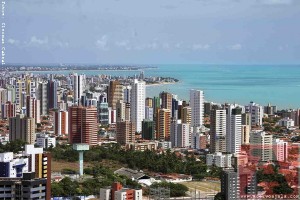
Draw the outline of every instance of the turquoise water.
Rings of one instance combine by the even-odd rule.
[[[173,77],[179,79],[180,83],[155,86],[147,86],[147,97],[157,96],[162,91],[168,91],[177,95],[182,99],[189,100],[189,89],[199,89],[204,91],[206,100],[220,103],[227,102],[232,103],[247,104],[251,101],[264,105],[270,102],[272,105],[276,105],[280,108],[300,108],[300,66],[286,66],[282,65],[278,66],[264,66],[254,65],[256,66],[230,65],[161,65],[156,69],[148,69],[144,71],[145,76],[154,76]],[[121,76],[139,74],[139,71],[76,71],[79,73],[84,73],[88,75],[105,74]],[[64,74],[69,74],[71,71],[65,71]]]

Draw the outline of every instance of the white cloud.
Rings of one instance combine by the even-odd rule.
[[[210,48],[210,45],[206,44],[205,45],[201,44],[193,44],[192,47],[193,50],[206,50]]]
[[[242,45],[240,44],[235,44],[227,47],[229,48],[227,49],[234,50],[241,50],[242,49]]]
[[[125,48],[127,50],[131,50],[132,47],[131,46],[129,41],[127,40],[122,40],[124,41],[119,41],[115,42],[115,45],[118,47]]]
[[[269,5],[289,5],[293,3],[295,1],[291,0],[257,0],[257,2],[262,4]]]
[[[48,43],[48,37],[43,38],[45,39],[40,39],[35,36],[33,36],[30,38],[30,42],[29,40],[28,45],[39,46],[43,45],[47,45]]]
[[[17,45],[19,44],[19,41],[11,38],[7,40],[7,42],[8,44]]]
[[[103,35],[100,40],[99,38],[96,42],[97,49],[98,48],[102,50],[108,50],[108,45],[107,47],[108,41],[108,37],[107,35]]]
[[[176,49],[177,48],[181,48],[183,44],[182,42],[179,42],[175,44]]]

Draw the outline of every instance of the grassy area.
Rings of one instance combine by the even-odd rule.
[[[209,192],[207,193],[214,192],[219,192],[221,187],[220,183],[216,182],[211,182],[205,181],[207,182],[201,181],[194,181],[190,182],[184,182],[180,183],[188,187],[190,191],[194,191],[195,189],[202,192]]]
[[[77,162],[72,162],[58,161],[52,160],[51,165],[51,171],[54,172],[60,172],[64,169],[68,169],[77,170],[75,171],[79,170],[79,163]],[[108,160],[103,160],[99,163],[105,167],[107,167],[114,171],[122,167],[127,167],[123,165],[116,161]],[[94,163],[92,163],[84,162],[84,167],[92,167]]]

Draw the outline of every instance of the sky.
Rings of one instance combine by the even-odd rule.
[[[6,0],[4,20],[6,24],[5,33],[6,63],[46,64],[51,63],[116,64],[250,64],[300,64],[300,0],[83,0]]]

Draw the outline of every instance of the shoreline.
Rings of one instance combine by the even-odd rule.
[[[164,82],[162,83],[158,83],[150,84],[146,84],[146,86],[155,86],[166,85],[177,84],[181,82]]]

